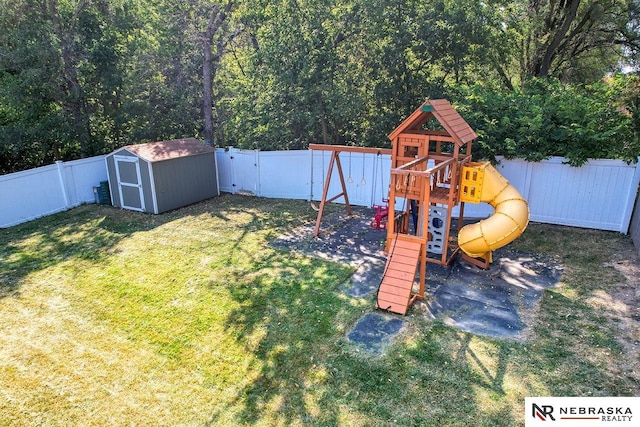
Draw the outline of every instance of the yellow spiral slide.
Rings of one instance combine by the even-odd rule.
[[[493,215],[476,223],[470,224],[462,228],[458,234],[458,245],[463,252],[474,258],[485,257],[493,251],[510,243],[524,232],[529,222],[529,209],[527,201],[523,198],[517,189],[488,162],[484,163],[472,163],[468,166],[463,168],[461,184],[461,201],[477,203],[482,202],[490,204],[494,209]]]

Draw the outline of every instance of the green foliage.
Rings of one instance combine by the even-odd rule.
[[[523,82],[532,77],[554,77],[578,83],[598,81],[604,74],[619,68],[619,59],[628,53],[638,50],[638,32],[629,31],[631,23],[636,20],[640,5],[636,2],[621,0],[568,0],[561,2],[543,0],[532,2],[517,1],[509,3],[515,6],[513,12],[506,17],[505,28],[516,30],[516,38],[519,48],[512,51],[511,57],[521,64],[519,73]]]
[[[602,156],[634,160],[638,153],[638,100],[636,77],[616,77],[613,82],[602,83],[604,73],[638,57],[640,4],[616,0],[582,2],[573,15],[569,13],[577,1],[565,1],[565,9],[552,7],[552,3],[498,0],[370,1],[356,0],[236,1],[224,28],[225,37],[215,39],[216,69],[212,76],[213,139],[216,145],[268,150],[305,148],[311,142],[372,146],[388,146],[387,135],[426,98],[450,97],[482,136],[475,152],[489,158],[500,155],[537,159],[564,154],[576,165],[588,158]],[[203,137],[203,33],[214,6],[226,3],[219,0],[86,0],[0,0],[0,107],[0,174],[107,152],[123,145],[189,136]],[[550,81],[530,80],[543,74]]]
[[[126,144],[196,135],[201,109],[199,102],[200,82],[198,69],[199,53],[194,47],[191,39],[177,30],[185,31],[174,18],[177,12],[168,5],[162,8],[153,2],[129,0],[74,2],[68,0],[35,2],[3,0],[0,4],[0,26],[6,29],[0,37],[0,174],[48,164],[56,160],[68,160],[110,152],[115,148]],[[175,42],[184,38],[184,44]]]
[[[520,89],[512,91],[497,90],[483,85],[476,85],[469,88],[455,87],[455,97],[465,118],[478,133],[480,137],[474,147],[474,157],[495,160],[496,156],[502,155],[508,158],[520,157],[530,161],[538,161],[554,156],[566,157],[571,165],[578,166],[584,163],[590,158],[612,158],[635,162],[640,154],[640,143],[638,139],[638,116],[630,101],[635,100],[637,106],[637,95],[631,96],[628,87],[638,84],[636,77],[617,76],[608,80],[581,86],[565,84],[553,79],[532,79]]]

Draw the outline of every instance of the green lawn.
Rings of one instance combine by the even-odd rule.
[[[628,286],[621,267],[632,266],[633,249],[629,238],[620,234],[532,224],[513,247],[554,256],[566,268],[560,287],[545,292],[534,326],[526,342],[497,341],[464,333],[427,319],[416,309],[407,315],[408,327],[383,357],[368,356],[352,346],[344,336],[360,316],[375,309],[374,297],[353,299],[343,292],[352,268],[273,249],[267,244],[283,231],[315,218],[309,203],[227,195],[156,217],[92,204],[0,231],[0,425],[373,425],[524,425],[524,396],[545,395],[639,395],[637,326],[624,303],[624,291]]]

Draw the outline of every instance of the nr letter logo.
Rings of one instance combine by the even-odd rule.
[[[538,418],[542,421],[547,421],[547,416],[550,420],[555,421],[553,414],[553,410],[554,410],[553,406],[549,405],[545,405],[539,406],[533,402],[532,407],[532,415],[534,418]]]

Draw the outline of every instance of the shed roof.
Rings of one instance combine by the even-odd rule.
[[[204,154],[204,153],[215,152],[214,148],[194,138],[185,138],[166,141],[162,141],[140,144],[131,145],[123,147],[125,149],[149,162],[157,162],[182,157]]]
[[[446,99],[435,99],[433,100],[427,100],[398,126],[388,137],[393,140],[401,133],[413,130],[417,130],[432,117],[435,117],[453,139],[457,143],[461,145],[471,141],[478,137],[475,132]]]

